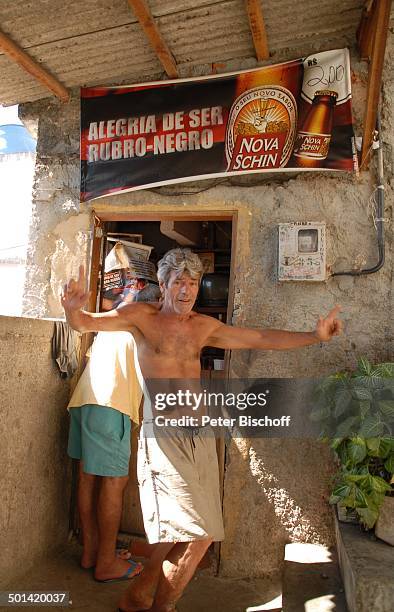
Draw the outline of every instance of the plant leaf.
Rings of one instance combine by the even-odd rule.
[[[382,435],[384,430],[383,425],[378,415],[368,415],[362,423],[358,433],[359,436],[365,438],[370,438],[380,436]]]
[[[348,454],[349,458],[353,465],[355,465],[363,461],[367,454],[367,447],[364,439],[357,437],[358,438],[353,438],[349,441],[348,448]]]
[[[384,466],[387,471],[392,477],[394,473],[394,453],[392,453],[386,460],[384,463]]]
[[[355,399],[362,400],[367,400],[371,401],[373,398],[371,393],[370,390],[365,388],[361,386],[354,386],[353,389],[353,396]]]
[[[369,481],[372,490],[377,493],[380,494],[385,494],[386,491],[391,491],[391,486],[382,478],[378,476],[370,476]]]
[[[386,378],[394,378],[394,363],[382,363],[375,366],[374,366],[373,370],[373,374],[376,375]]]
[[[366,439],[366,444],[369,451],[374,454],[378,451],[380,443],[380,438],[374,437],[372,438],[370,438]]]
[[[354,474],[350,473],[345,476],[344,475],[344,480],[350,484],[357,483],[365,482],[365,484],[368,480],[368,474]]]
[[[328,418],[331,416],[331,411],[329,405],[325,404],[318,404],[311,410],[310,415],[310,419],[314,422],[318,422]]]
[[[393,438],[375,438],[379,442],[375,446],[373,451],[369,452],[369,455],[374,457],[385,458],[392,452],[393,448],[392,442]]]
[[[331,443],[331,447],[335,452],[343,441],[343,438],[334,438]]]
[[[355,383],[354,384],[355,387],[359,387],[366,388],[372,390],[376,389],[380,389],[386,386],[386,379],[376,375],[372,375],[368,376],[361,376],[354,379]]]
[[[351,416],[353,417],[349,417],[340,423],[335,433],[335,438],[339,438],[350,437],[358,428],[359,421],[359,417],[355,416]]]
[[[346,439],[340,439],[342,440],[340,444],[336,447],[335,451],[338,456],[341,463],[343,465],[347,464],[348,460],[349,460],[348,453],[348,440]]]
[[[349,405],[352,399],[352,393],[347,389],[341,388],[336,391],[334,398],[335,407],[334,410],[334,417],[337,418],[345,412]]]
[[[359,372],[368,376],[369,376],[372,370],[372,367],[369,361],[364,357],[360,357],[357,364]]]
[[[363,400],[359,402],[360,408],[360,416],[363,421],[366,417],[370,409],[371,403],[369,400]]]
[[[355,507],[358,508],[366,508],[369,506],[367,497],[360,487],[356,487],[355,492]]]
[[[352,488],[348,485],[342,484],[338,484],[334,489],[330,497],[329,502],[330,504],[334,504],[337,503],[341,500],[342,500],[348,496]]]
[[[385,417],[389,418],[390,421],[394,419],[394,400],[382,400],[377,403],[379,404],[378,405],[379,409]]]
[[[371,529],[375,524],[379,514],[378,510],[370,507],[364,508],[357,508],[356,511],[360,518],[360,520],[367,528]]]

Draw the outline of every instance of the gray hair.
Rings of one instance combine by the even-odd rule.
[[[182,248],[176,248],[167,252],[164,256],[158,263],[158,268],[157,275],[159,280],[167,286],[172,271],[176,271],[176,276],[180,277],[185,271],[191,278],[200,280],[203,273],[203,266],[201,261],[197,254],[193,253],[190,249]]]

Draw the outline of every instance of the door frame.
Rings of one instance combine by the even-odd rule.
[[[92,210],[92,240],[88,275],[89,281],[88,285],[90,294],[88,305],[89,312],[97,312],[99,307],[98,298],[101,293],[101,286],[103,282],[103,277],[101,273],[104,257],[106,239],[104,231],[104,224],[112,222],[126,222],[159,221],[167,219],[177,221],[232,221],[232,234],[228,301],[226,322],[231,324],[234,306],[235,276],[235,263],[237,248],[238,213],[237,209],[223,210],[208,210],[203,212],[195,210],[180,212],[163,208],[163,210],[125,211],[98,211]],[[226,459],[226,447],[223,438],[218,438],[217,443],[221,503],[223,508],[224,486]],[[83,368],[85,360],[85,355],[93,339],[93,334],[86,334],[82,337],[81,350],[81,360]],[[231,351],[227,350],[225,354],[224,375],[228,379],[230,369]],[[216,572],[219,572],[221,546],[221,542],[216,542],[214,546],[217,562]]]

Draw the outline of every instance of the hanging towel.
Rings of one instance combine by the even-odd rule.
[[[77,333],[65,322],[59,321],[55,321],[54,326],[54,330],[52,338],[52,356],[59,368],[61,378],[71,378],[78,366],[77,343]]]

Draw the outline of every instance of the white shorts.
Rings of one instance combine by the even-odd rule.
[[[224,540],[224,531],[220,495],[218,461],[216,450],[216,443],[212,433],[208,436],[201,430],[189,430],[185,428],[173,429],[170,433],[161,431],[154,437],[153,432],[158,430],[143,424],[141,428],[138,453],[138,478],[141,504],[145,530],[150,544],[161,542],[185,542],[210,538],[216,541]]]

